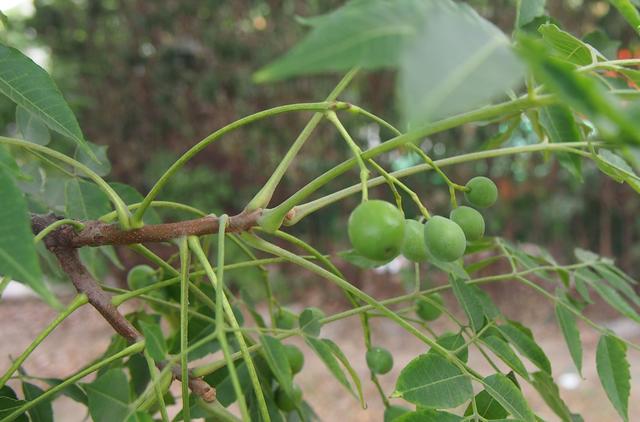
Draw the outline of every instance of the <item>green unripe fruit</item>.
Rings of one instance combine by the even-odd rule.
[[[132,268],[127,275],[127,284],[131,290],[135,290],[146,287],[152,284],[156,281],[156,273],[154,269],[147,265],[139,265]]]
[[[498,195],[498,191],[494,182],[489,178],[482,176],[477,176],[468,181],[465,187],[469,190],[464,193],[466,198],[471,204],[481,208],[489,207],[496,202]]]
[[[429,296],[429,300],[423,298],[419,298],[416,302],[416,314],[423,320],[427,321],[431,321],[435,320],[442,314],[442,310],[437,306],[432,302],[434,302],[441,306],[444,304],[442,296],[438,293],[434,293]]]
[[[280,329],[285,329],[289,330],[295,328],[297,320],[297,316],[292,312],[284,308],[280,308],[276,314],[274,320],[275,326]]]
[[[295,374],[299,373],[302,368],[304,364],[304,356],[302,352],[296,346],[290,345],[285,345],[285,350],[291,369],[292,373]]]
[[[386,374],[392,369],[393,365],[393,358],[390,352],[386,349],[379,347],[373,347],[366,351],[366,361],[368,366],[372,373],[377,374]]]
[[[411,261],[416,262],[422,262],[427,260],[428,254],[424,239],[424,225],[416,220],[405,220],[405,224],[404,239],[401,251],[402,251],[402,255]]]
[[[482,215],[475,209],[465,206],[461,206],[451,211],[450,215],[450,219],[461,227],[467,240],[478,240],[483,237],[485,230],[485,223]]]
[[[296,407],[300,404],[302,397],[302,391],[298,386],[294,384],[292,390],[292,396],[287,395],[285,391],[280,387],[278,387],[275,393],[275,399],[277,407],[282,410],[286,412],[290,412],[296,409]]]
[[[390,203],[379,200],[370,200],[362,203],[351,213],[348,222],[348,236],[355,251],[366,258],[377,261],[388,261],[394,258],[400,253],[404,236],[404,218],[403,213]]]
[[[454,222],[444,217],[438,216],[434,216],[428,220],[424,227],[424,231],[425,243],[428,250],[435,258],[441,261],[448,262],[454,261],[463,256],[466,246],[466,240],[465,235],[461,227]]]

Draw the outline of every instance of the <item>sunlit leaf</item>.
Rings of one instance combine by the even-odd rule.
[[[535,422],[536,420],[534,415],[527,402],[518,387],[508,378],[501,374],[494,374],[483,379],[483,384],[487,392],[505,409],[513,416],[526,422]]]
[[[526,357],[539,368],[550,374],[551,374],[551,366],[549,360],[544,352],[536,342],[528,330],[519,324],[515,323],[514,321],[510,321],[508,324],[500,325],[498,328],[500,331],[507,339],[522,355]]]

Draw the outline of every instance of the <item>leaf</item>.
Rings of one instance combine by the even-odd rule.
[[[488,420],[502,419],[507,417],[510,414],[507,410],[485,390],[481,390],[475,397],[475,401],[478,415]],[[465,412],[465,416],[472,415],[474,412],[472,403],[471,405],[470,403]]]
[[[517,28],[520,28],[526,25],[532,21],[537,17],[542,16],[546,13],[544,11],[546,0],[518,0],[517,6],[516,25]]]
[[[566,404],[561,398],[559,394],[559,390],[552,377],[548,374],[541,371],[537,371],[532,374],[533,380],[532,385],[538,392],[548,406],[560,417],[563,422],[573,422],[572,415]]]
[[[131,205],[137,203],[141,203],[143,200],[143,196],[134,188],[128,185],[121,183],[108,183],[114,190],[123,200],[127,205]],[[151,207],[145,213],[143,219],[146,224],[158,224],[162,222],[156,210]]]
[[[288,360],[286,350],[280,340],[267,335],[260,335],[260,342],[263,347],[263,353],[269,367],[277,380],[279,385],[283,388],[287,395],[292,396],[293,388],[292,382],[293,376],[291,371],[291,367]]]
[[[53,412],[51,402],[51,400],[46,400],[41,402],[27,411],[30,417],[32,422],[53,422]],[[23,382],[22,387],[24,395],[26,401],[32,401],[45,392],[42,389],[32,383]]]
[[[129,412],[129,390],[126,375],[120,368],[114,368],[107,371],[100,376],[93,382],[89,384],[85,384],[89,402],[89,412],[94,422],[103,422],[124,421]]]
[[[15,178],[28,179],[28,176],[24,175],[20,170],[14,159],[9,152],[4,146],[0,146],[0,170],[4,171],[7,174]]]
[[[109,174],[111,170],[111,164],[107,155],[108,146],[104,145],[98,145],[91,142],[87,142],[85,147],[79,147],[76,149],[75,156],[76,160],[85,165],[95,172],[98,175],[103,177]]]
[[[355,396],[351,387],[340,365],[333,354],[331,347],[324,340],[311,337],[305,337],[306,342],[327,367],[336,379],[351,392]]]
[[[62,394],[68,397],[77,402],[86,406],[88,405],[88,399],[86,394],[84,390],[77,384],[70,384],[62,390]],[[54,387],[64,382],[64,380],[55,378],[49,378],[42,380],[52,387]]]
[[[399,96],[405,119],[411,126],[421,126],[431,121],[467,111],[486,104],[497,96],[502,95],[521,81],[523,69],[519,60],[512,51],[509,39],[493,24],[480,16],[469,5],[440,0],[427,3],[433,6],[429,9],[427,20],[408,45],[401,58],[399,76]]]
[[[398,379],[393,397],[400,397],[419,406],[439,408],[450,408],[457,407],[473,397],[473,391],[470,379],[456,366],[452,364],[438,354],[424,354],[413,359],[401,372]]]
[[[572,112],[571,109],[563,105],[551,105],[540,109],[540,122],[545,130],[551,142],[557,143],[581,141],[582,137]],[[582,162],[580,157],[574,154],[559,152],[556,155],[561,165],[579,180],[582,180]]]
[[[465,346],[466,342],[465,338],[461,334],[451,333],[444,333],[436,339],[436,343],[448,350],[453,352],[460,349],[456,354],[459,359],[465,363],[467,363],[468,359],[468,347]],[[440,353],[433,348],[428,351],[428,353]]]
[[[555,313],[558,324],[562,331],[566,343],[573,361],[580,375],[582,375],[582,345],[580,337],[580,333],[577,327],[575,315],[560,303],[557,303],[555,307]]]
[[[637,9],[635,5],[629,0],[608,0],[620,13],[631,26],[635,29],[637,33],[640,33],[640,14]]]
[[[111,211],[110,203],[106,196],[95,184],[78,179],[71,179],[66,183],[65,190],[66,215],[70,218],[81,220],[89,220],[96,219]]]
[[[0,418],[4,418],[9,415],[15,411],[20,407],[26,403],[24,400],[17,400],[19,399],[4,396],[0,396]],[[13,420],[15,422],[29,422],[29,418],[28,418],[26,413],[22,413]]]
[[[369,269],[370,268],[374,268],[382,266],[386,264],[391,261],[380,261],[372,260],[363,256],[359,254],[354,250],[347,250],[337,253],[340,257],[351,264],[361,268]]]
[[[558,57],[571,63],[582,66],[589,65],[596,59],[603,56],[589,45],[553,24],[545,24],[540,26],[538,30],[545,42],[552,47]]]
[[[329,339],[322,339],[330,348],[332,352],[345,368],[349,374],[356,388],[361,405],[364,410],[366,407],[362,390],[362,384],[360,379],[357,373],[353,367],[350,363],[347,357],[339,347],[336,343]]]
[[[474,290],[463,281],[451,275],[450,282],[455,296],[466,315],[472,328],[476,333],[483,327],[485,319],[484,320],[485,315],[481,300],[479,299]]]
[[[482,338],[483,343],[487,345],[492,352],[519,375],[526,379],[529,379],[529,374],[521,360],[507,343],[496,335],[490,335]]]
[[[508,411],[513,416],[527,422],[535,422],[536,420],[534,415],[522,393],[509,378],[501,374],[494,374],[483,379],[482,383],[486,391]]]
[[[163,361],[166,357],[167,351],[167,347],[165,339],[160,326],[158,324],[141,321],[139,323],[145,338],[145,347],[149,354],[156,362]]]
[[[404,46],[424,24],[433,5],[434,1],[410,0],[392,2],[384,0],[352,0],[333,12],[318,18],[305,20],[312,25],[310,33],[286,54],[254,74],[254,81],[259,82],[273,81],[297,75],[333,71],[347,70],[355,66],[371,69],[375,69],[397,65]]]
[[[24,140],[40,145],[46,145],[50,142],[51,138],[47,125],[39,118],[31,113],[21,106],[16,106],[16,123],[18,131],[20,132]]]
[[[603,335],[599,340],[596,353],[596,361],[597,371],[602,385],[611,403],[624,421],[628,421],[628,401],[630,393],[630,377],[629,364],[626,358],[626,345],[616,338],[610,335]]]
[[[581,267],[580,269],[574,272],[575,276],[584,280],[612,307],[625,316],[637,322],[640,322],[640,316],[631,305],[624,300],[619,293],[607,285],[595,274],[589,270]]]
[[[510,343],[514,345],[521,354],[526,357],[539,368],[550,374],[552,372],[550,363],[544,352],[535,341],[530,333],[525,331],[520,325],[512,321],[508,322],[510,323],[498,327],[499,331],[507,338]]]
[[[28,285],[43,299],[54,308],[61,308],[61,305],[44,283],[34,243],[27,205],[22,193],[17,187],[12,178],[0,167],[0,218],[0,275],[8,276]]]
[[[640,306],[640,297],[636,294],[632,285],[628,280],[620,276],[613,267],[606,264],[594,265],[594,268],[610,285],[625,296],[637,306]]]
[[[399,417],[392,420],[392,422],[460,422],[464,419],[457,415],[446,412],[436,410],[428,409],[423,409],[410,413],[406,413]]]
[[[14,102],[39,118],[51,129],[74,141],[78,145],[88,149],[79,125],[73,113],[55,84],[45,70],[40,67],[26,56],[16,49],[0,44],[0,91]]]
[[[312,307],[304,309],[301,313],[298,318],[298,324],[300,328],[303,332],[309,336],[316,337],[319,335],[322,327],[320,320],[324,317],[324,313],[320,309]]]

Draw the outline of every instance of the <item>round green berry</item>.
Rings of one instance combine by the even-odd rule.
[[[297,316],[292,312],[285,308],[280,308],[275,315],[274,322],[277,328],[289,330],[295,328],[297,320]]]
[[[461,227],[467,240],[478,240],[483,237],[485,230],[485,223],[483,217],[480,212],[470,207],[465,206],[461,206],[451,211],[450,215],[450,219]]]
[[[286,412],[290,412],[296,409],[300,403],[302,398],[302,391],[298,386],[294,384],[292,390],[292,395],[288,395],[285,390],[280,387],[277,388],[275,394],[275,399],[277,407],[282,410]]]
[[[355,251],[366,258],[377,261],[389,261],[398,255],[402,246],[404,235],[404,215],[395,206],[387,202],[379,200],[370,200],[362,203],[351,213],[348,222],[348,236]]]
[[[293,345],[284,345],[285,349],[286,355],[290,365],[292,373],[295,374],[299,373],[302,368],[304,364],[304,356],[300,349]]]
[[[156,281],[156,271],[148,265],[139,265],[132,268],[127,275],[127,284],[131,290],[135,290],[146,287],[152,284]]]
[[[390,352],[386,349],[379,347],[373,347],[366,351],[366,361],[368,366],[372,373],[377,374],[386,374],[392,369],[393,365],[393,358]]]
[[[422,319],[426,321],[432,321],[437,319],[442,313],[441,307],[444,304],[442,296],[438,293],[434,293],[428,296],[429,300],[425,298],[419,298],[416,302],[416,314]],[[440,306],[436,306],[434,302],[438,304]]]
[[[428,259],[428,254],[424,239],[424,225],[416,220],[405,220],[405,226],[404,239],[401,251],[403,256],[409,260],[415,262],[422,262]]]
[[[496,202],[498,195],[498,191],[494,182],[489,178],[482,176],[477,176],[468,181],[466,185],[467,191],[465,191],[465,197],[471,204],[481,208],[489,207]]]
[[[454,261],[463,256],[466,246],[466,240],[465,235],[461,227],[454,222],[444,217],[438,216],[434,216],[428,220],[424,227],[424,233],[425,243],[428,250],[435,258],[441,261],[448,262]]]

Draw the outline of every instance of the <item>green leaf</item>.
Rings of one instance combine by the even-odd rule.
[[[167,351],[167,347],[165,339],[160,326],[158,324],[141,321],[139,323],[145,338],[145,346],[150,355],[156,362],[163,361],[166,357]]]
[[[24,400],[19,400],[15,398],[4,396],[0,396],[0,418],[4,418],[9,415],[15,411],[20,407],[26,403]],[[26,413],[23,413],[12,420],[15,422],[29,422],[29,418],[28,418]]]
[[[522,80],[523,69],[519,60],[512,52],[509,39],[493,24],[479,15],[469,5],[440,0],[426,3],[432,5],[428,12],[428,18],[408,45],[401,58],[399,77],[399,96],[406,121],[413,126],[421,126],[431,121],[467,111],[486,104],[496,97],[502,95]]]
[[[20,132],[24,140],[32,142],[41,145],[46,145],[50,142],[51,138],[49,130],[46,124],[39,118],[25,109],[23,106],[16,106],[16,123],[18,131]]]
[[[95,184],[78,179],[71,179],[66,183],[65,190],[66,215],[70,218],[81,220],[89,220],[96,219],[105,214],[111,211],[110,203],[106,196]]]
[[[640,298],[637,293],[635,293],[633,286],[628,280],[623,277],[622,278],[613,266],[605,264],[594,265],[594,269],[614,288],[625,296],[637,306],[640,306]]]
[[[507,417],[509,413],[506,409],[485,390],[481,390],[475,397],[476,406],[478,415],[489,420],[502,419]],[[465,411],[465,416],[472,415],[474,412],[472,403],[470,404]]]
[[[535,422],[536,420],[534,415],[527,402],[518,387],[508,378],[501,374],[495,374],[484,378],[482,383],[489,394],[512,415],[526,422]]]
[[[409,0],[394,2],[383,0],[352,0],[333,12],[318,18],[306,20],[311,24],[311,32],[285,55],[257,72],[253,77],[256,82],[274,81],[297,75],[333,71],[347,70],[355,66],[371,69],[394,66],[398,63],[404,46],[408,39],[414,38],[417,30],[422,27],[434,2],[419,0]]]
[[[394,422],[460,422],[464,419],[457,415],[446,412],[436,410],[428,409],[422,409],[415,412],[407,413],[397,418],[391,420]]]
[[[100,375],[94,382],[85,385],[89,402],[89,412],[94,422],[102,422],[125,421],[129,411],[129,389],[127,379],[125,374],[120,368],[113,368]]]
[[[336,379],[351,392],[355,396],[351,387],[351,386],[337,360],[333,353],[331,346],[326,341],[312,337],[305,337],[306,342],[327,367]]]
[[[567,406],[560,396],[558,387],[550,375],[541,371],[537,371],[532,374],[533,380],[532,385],[538,392],[545,402],[554,413],[560,417],[563,422],[573,422],[572,415]]]
[[[443,334],[436,339],[436,343],[448,350],[453,352],[460,349],[456,354],[459,359],[467,364],[468,358],[468,347],[465,346],[466,342],[465,338],[460,334],[453,333],[449,332]],[[427,353],[434,353],[439,354],[439,352],[432,348]]]
[[[540,26],[538,30],[542,36],[544,41],[553,48],[558,57],[571,63],[582,66],[588,65],[603,55],[599,53],[595,49],[579,39],[568,33],[562,30],[557,26],[553,24],[545,24]]]
[[[79,125],[73,113],[55,84],[47,72],[18,50],[0,44],[0,91],[14,102],[39,118],[51,129],[74,141],[75,143],[88,149]]]
[[[537,17],[545,15],[545,6],[546,0],[518,0],[517,6],[516,25],[517,28],[520,28],[526,25],[532,21]]]
[[[618,292],[607,285],[595,274],[589,270],[584,268],[581,268],[574,272],[575,276],[584,280],[612,307],[625,316],[637,322],[640,322],[640,316],[635,310]]]
[[[260,342],[263,347],[263,353],[269,367],[280,385],[290,397],[292,395],[293,387],[292,381],[293,377],[287,355],[286,350],[280,340],[267,335],[260,335]]]
[[[482,338],[483,343],[499,358],[519,375],[526,379],[529,379],[529,374],[521,360],[507,343],[496,335],[490,335]]]
[[[635,30],[640,34],[640,14],[638,10],[634,4],[629,0],[608,0],[620,13]]]
[[[77,384],[70,384],[62,390],[62,394],[68,397],[77,402],[86,406],[88,405],[88,399],[85,391]],[[64,382],[64,380],[55,378],[49,378],[42,380],[52,387],[54,387]]]
[[[50,400],[46,400],[41,402],[27,411],[30,417],[32,422],[53,422],[53,412],[51,402]],[[32,401],[45,392],[42,389],[32,383],[23,382],[22,387],[24,395],[26,401]]]
[[[450,408],[457,407],[473,397],[473,391],[470,379],[456,366],[437,354],[424,354],[413,359],[401,372],[398,379],[393,397],[400,397],[410,402],[420,406],[438,408]]]
[[[581,141],[582,137],[579,129],[577,125],[571,109],[563,105],[551,105],[540,109],[540,122],[545,130],[551,142],[555,143],[572,142]],[[574,154],[561,152],[556,154],[560,164],[579,180],[582,180],[582,162],[580,157]]]
[[[310,308],[305,308],[299,316],[298,321],[299,326],[302,331],[309,336],[316,337],[320,334],[321,329],[322,325],[320,321],[324,317],[324,313],[320,309],[313,307],[308,307]]]
[[[529,331],[512,321],[511,320],[508,324],[499,326],[498,329],[521,354],[526,357],[539,368],[550,374],[552,373],[550,362],[542,349],[538,345],[533,338]]]
[[[87,142],[86,147],[79,147],[76,149],[75,156],[76,160],[87,166],[97,174],[103,177],[109,174],[111,170],[111,165],[107,153],[108,146],[104,145],[98,145],[91,142]]]
[[[9,175],[15,178],[24,179],[28,179],[28,176],[24,175],[21,171],[14,159],[10,154],[8,150],[2,145],[0,145],[0,170],[5,171]]]
[[[345,368],[349,374],[356,388],[362,409],[366,408],[366,404],[364,398],[362,390],[362,384],[360,379],[357,373],[353,367],[350,363],[347,357],[339,347],[336,343],[329,339],[322,339],[330,348],[332,352]]]
[[[483,327],[485,314],[481,299],[476,295],[474,290],[463,281],[451,275],[450,279],[450,283],[457,300],[467,316],[470,326],[476,333]]]
[[[386,264],[391,261],[380,261],[372,260],[363,256],[359,254],[354,250],[348,250],[337,253],[340,257],[351,264],[364,269],[372,268],[376,268]]]
[[[628,401],[630,393],[630,377],[629,364],[626,358],[626,345],[621,341],[610,335],[603,335],[599,340],[596,353],[596,365],[599,378],[604,389],[611,403],[624,421],[628,421]]]
[[[15,279],[28,285],[49,304],[59,309],[61,305],[44,283],[34,243],[27,205],[22,193],[17,187],[12,178],[0,167],[0,218],[0,274]]]
[[[580,333],[577,327],[575,315],[560,303],[557,303],[555,307],[555,312],[557,321],[562,331],[566,343],[573,361],[579,373],[582,374],[582,346],[580,337]]]
[[[143,200],[143,196],[134,188],[128,185],[121,183],[108,183],[123,200],[127,205],[131,205],[137,203],[141,203]],[[146,224],[158,224],[162,222],[157,212],[154,208],[149,208],[145,213],[143,219]]]

